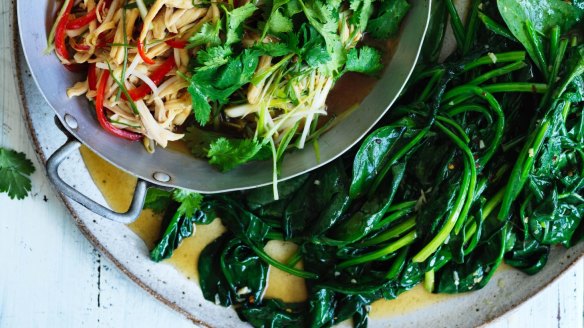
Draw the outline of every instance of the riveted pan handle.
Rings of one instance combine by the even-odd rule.
[[[124,224],[128,224],[134,222],[141,212],[146,196],[148,184],[145,180],[138,179],[130,207],[126,213],[119,213],[107,208],[96,202],[72,187],[63,180],[61,178],[58,173],[58,169],[60,165],[70,154],[79,149],[81,142],[71,139],[50,156],[46,164],[46,168],[49,180],[51,181],[59,192],[95,213],[107,219]]]

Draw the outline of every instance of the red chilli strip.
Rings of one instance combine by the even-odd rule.
[[[72,20],[67,23],[66,28],[69,30],[74,30],[79,29],[90,24],[92,22],[97,19],[97,12],[95,7],[94,9],[89,12],[85,15]]]
[[[187,43],[187,41],[178,39],[171,39],[164,42],[172,48],[179,49],[183,49],[186,47]]]
[[[103,104],[104,103],[105,91],[108,78],[109,80],[110,72],[105,69],[101,76],[99,83],[95,100],[96,113],[97,119],[102,128],[108,132],[118,137],[132,141],[137,141],[142,139],[142,135],[121,129],[117,128],[109,121],[105,115]]]
[[[96,64],[94,63],[90,63],[92,64],[89,64],[87,77],[89,90],[94,91],[97,89],[97,77]]]
[[[174,56],[171,55],[152,73],[149,77],[157,87],[161,84],[164,78],[170,71],[176,67]],[[129,96],[131,97],[134,102],[141,99],[148,95],[152,90],[145,82],[138,87],[134,89],[128,91]],[[122,99],[126,99],[126,95],[122,95]]]
[[[66,32],[68,21],[69,16],[71,12],[74,2],[74,0],[70,0],[67,5],[62,17],[58,21],[55,33],[55,50],[58,55],[63,59],[68,60],[70,56],[67,50],[65,40],[66,36]]]
[[[156,64],[155,63],[155,61],[148,57],[147,56],[144,51],[144,47],[142,41],[138,41],[137,44],[137,49],[140,56],[144,62],[150,65]]]
[[[84,64],[72,64],[64,65],[65,68],[71,72],[76,73],[84,72],[87,71],[88,67],[87,63],[82,63]]]

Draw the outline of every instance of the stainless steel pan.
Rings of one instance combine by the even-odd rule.
[[[250,163],[227,173],[219,172],[204,160],[194,158],[190,155],[170,150],[159,149],[153,154],[148,154],[140,143],[133,143],[111,136],[98,125],[84,97],[66,98],[66,89],[85,77],[67,72],[54,55],[45,55],[46,40],[56,9],[56,0],[41,0],[33,1],[17,0],[17,15],[21,41],[26,59],[37,85],[70,137],[68,142],[53,154],[47,163],[48,176],[59,191],[103,217],[125,223],[133,221],[140,212],[148,185],[152,184],[165,187],[178,187],[204,193],[214,193],[245,189],[266,185],[272,182],[272,163],[268,161]],[[288,154],[282,166],[280,181],[285,180],[321,166],[335,159],[356,144],[386,112],[399,95],[416,64],[428,24],[430,13],[430,0],[411,0],[412,8],[403,24],[401,34],[394,55],[383,76],[359,107],[345,120],[320,137],[320,162],[311,147]],[[116,213],[98,204],[80,193],[60,179],[57,172],[60,163],[82,144],[86,146],[114,165],[139,178],[132,205],[127,213]]]

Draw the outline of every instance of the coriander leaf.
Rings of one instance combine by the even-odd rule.
[[[346,70],[371,75],[377,74],[383,68],[382,59],[381,53],[376,49],[368,46],[364,46],[360,48],[353,48],[348,54],[346,66]]]
[[[230,47],[226,46],[214,46],[204,49],[206,50],[199,50],[197,53],[196,59],[199,65],[205,66],[200,69],[206,69],[221,66],[227,63],[232,55],[232,51]]]
[[[24,199],[28,194],[31,189],[31,183],[30,176],[35,170],[32,162],[28,159],[26,157],[24,153],[2,148],[0,148],[0,192],[6,192],[11,199]]]
[[[184,139],[183,139],[189,148],[191,152],[195,157],[202,158],[207,158],[207,154],[210,148],[211,143],[223,136],[217,132],[208,131],[192,126],[187,129]]]
[[[205,68],[196,68],[194,74],[191,78],[191,83],[188,90],[192,97],[193,101],[193,107],[197,121],[202,125],[206,124],[210,118],[211,108],[207,101],[216,101],[222,104],[228,103],[230,96],[244,85],[250,82],[251,78],[255,72],[259,61],[259,52],[250,49],[246,49],[238,56],[229,60],[227,64],[219,67]]]
[[[221,39],[219,35],[221,28],[221,20],[218,20],[215,24],[211,22],[207,22],[202,25],[200,30],[192,36],[189,40],[189,44],[188,48],[192,48],[197,47],[203,45],[212,46],[221,45]]]
[[[225,172],[230,170],[253,159],[260,151],[263,147],[257,140],[245,139],[234,139],[230,140],[225,138],[220,138],[211,144],[208,154],[210,164],[217,166],[221,171]]]
[[[182,189],[175,189],[172,194],[173,200],[180,203],[180,205],[177,210],[180,215],[190,217],[194,216],[196,211],[201,208],[201,203],[203,199],[202,195],[198,193],[192,192]]]
[[[315,68],[322,64],[323,64],[331,60],[331,56],[329,54],[327,50],[324,46],[315,46],[308,49],[304,55],[304,59],[308,65]]]
[[[187,89],[192,99],[192,107],[196,121],[202,126],[206,125],[210,119],[211,111],[211,107],[208,102],[207,98],[204,93],[200,90],[199,86],[196,84],[194,78]]]
[[[254,45],[254,49],[258,51],[263,55],[266,55],[274,57],[279,57],[284,56],[295,51],[287,44],[283,42],[270,42],[268,43],[259,43]]]
[[[353,10],[353,14],[350,20],[352,24],[356,26],[357,29],[361,31],[365,31],[369,20],[373,12],[373,8],[372,4],[374,0],[350,0],[350,9]]]
[[[284,33],[291,32],[293,28],[292,20],[288,17],[285,17],[281,12],[281,10],[277,10],[272,13],[269,19],[268,26],[270,31],[274,33]]]
[[[398,32],[401,22],[408,12],[411,6],[406,0],[387,0],[382,2],[380,8],[376,11],[379,13],[370,19],[367,25],[367,30],[374,39],[387,39],[393,36]]]
[[[340,19],[339,13],[340,1],[332,1],[324,2],[319,0],[307,2],[299,1],[310,24],[324,39],[327,51],[331,59],[320,65],[324,73],[330,75],[336,75],[345,63],[346,59],[346,50],[338,33],[338,23]]]
[[[226,11],[227,17],[227,25],[226,40],[225,44],[228,45],[235,43],[241,40],[241,37],[243,33],[243,24],[246,19],[252,16],[254,12],[258,9],[256,6],[251,3],[246,3],[245,5],[237,8],[231,11]]]
[[[171,200],[171,192],[164,190],[156,188],[150,188],[147,193],[145,201],[143,208],[147,208],[151,210],[156,213],[163,213],[167,209],[170,204]]]

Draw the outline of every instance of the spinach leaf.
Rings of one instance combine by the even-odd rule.
[[[203,198],[199,193],[194,193],[179,189],[177,189],[170,193],[166,194],[162,191],[150,192],[149,206],[154,207],[155,210],[170,203],[166,209],[164,216],[163,223],[166,227],[160,240],[150,252],[150,257],[154,262],[159,262],[172,256],[174,250],[178,248],[183,239],[190,237],[195,231],[195,223],[206,224],[210,223],[215,218],[209,218],[206,213],[200,210]]]
[[[547,35],[554,26],[559,26],[562,31],[566,32],[582,19],[584,14],[584,9],[578,7],[572,4],[559,0],[527,0],[523,1],[505,0],[498,0],[497,4],[502,17],[512,33],[522,44],[531,57],[537,62],[538,54],[540,51],[533,42],[533,38],[529,34],[526,24],[531,24],[535,30],[542,35]],[[542,71],[548,68],[539,66]]]

